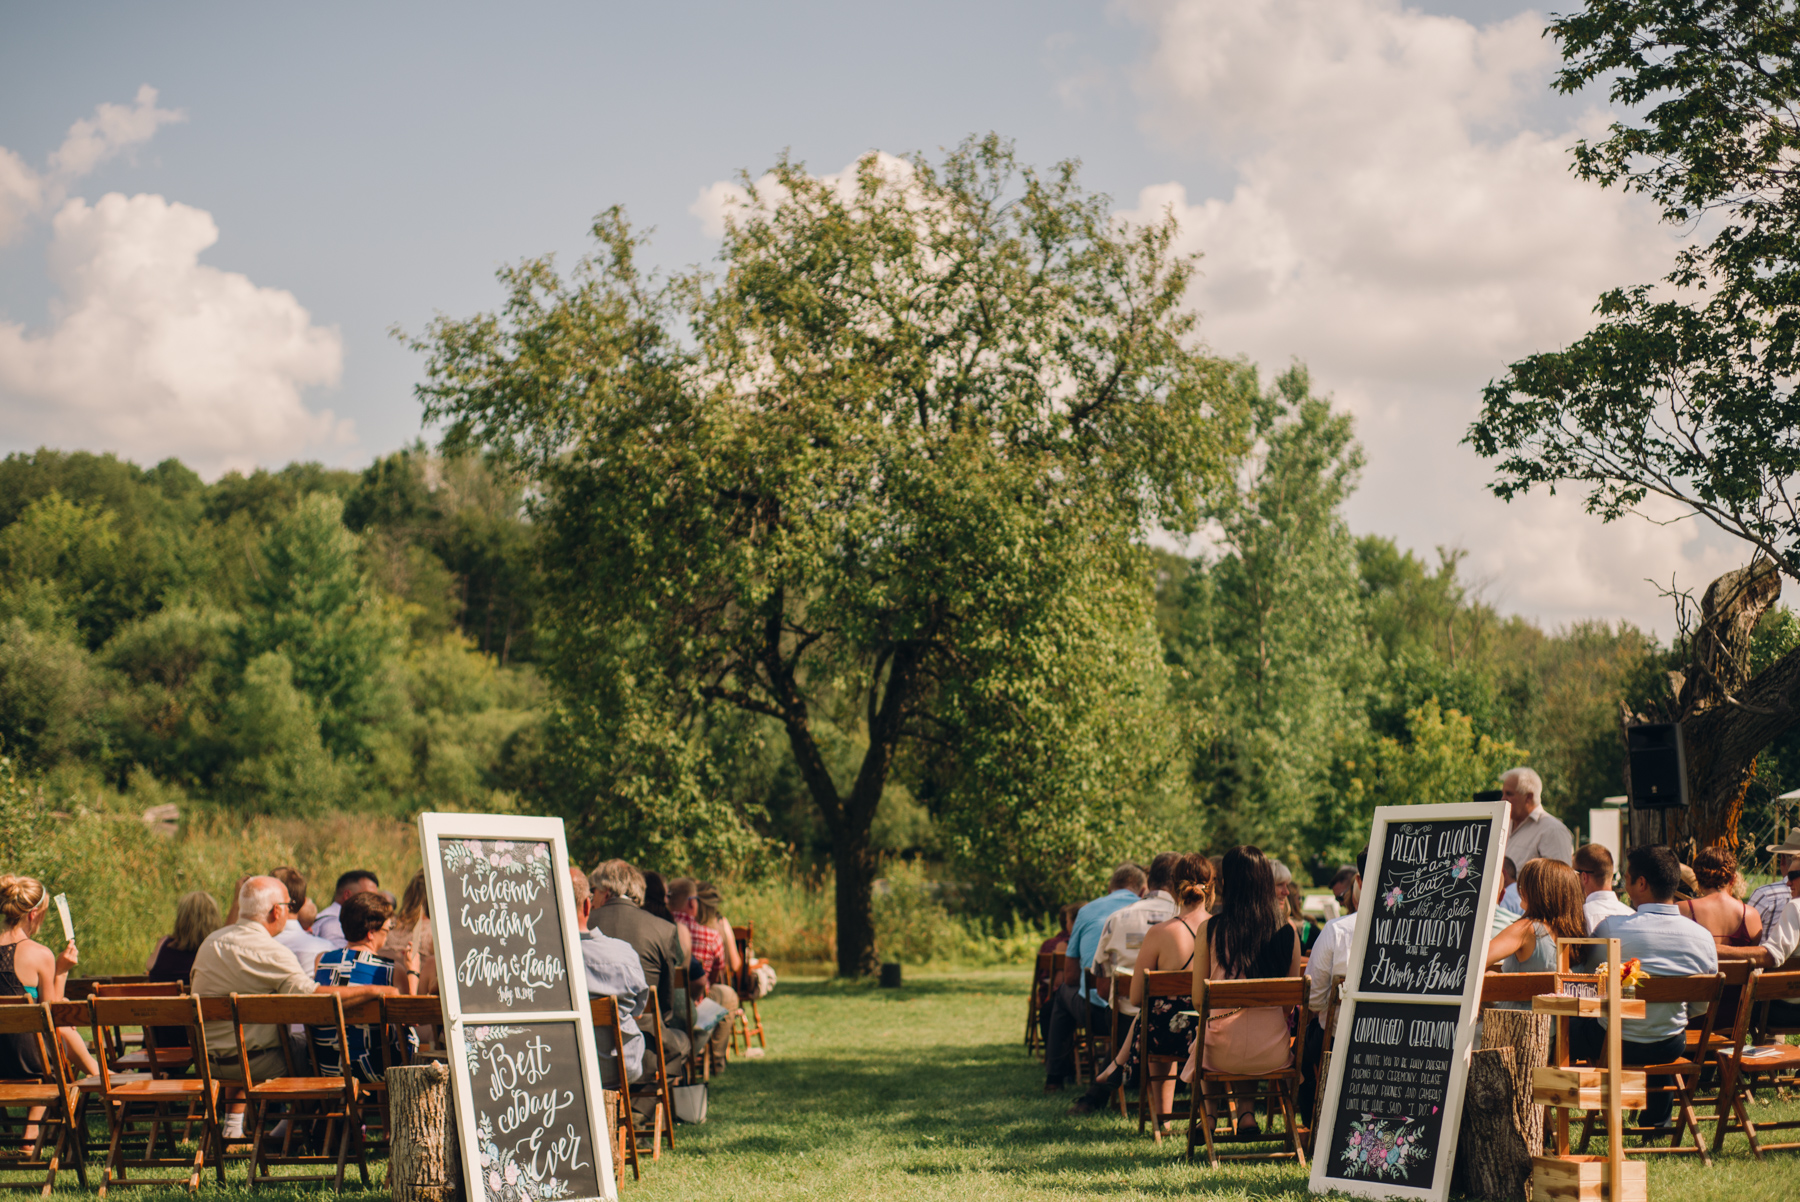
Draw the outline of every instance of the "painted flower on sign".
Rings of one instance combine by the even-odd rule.
[[[1384,906],[1389,909],[1393,909],[1399,906],[1405,898],[1405,892],[1398,886],[1394,886],[1383,897]]]
[[[1410,1129],[1415,1120],[1408,1116],[1396,1123],[1365,1113],[1351,1128],[1344,1157],[1347,1164],[1345,1175],[1353,1177],[1404,1178],[1412,1164],[1425,1156],[1426,1150],[1417,1133]]]
[[[1451,866],[1451,875],[1453,879],[1460,880],[1468,876],[1471,866],[1469,857],[1465,855],[1457,858]]]

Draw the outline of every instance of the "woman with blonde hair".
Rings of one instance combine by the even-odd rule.
[[[0,874],[0,994],[25,995],[38,1002],[61,1002],[68,971],[78,964],[78,949],[70,939],[59,956],[34,939],[45,919],[50,899],[43,885],[33,878]],[[21,1036],[0,1036],[0,1080],[39,1076],[46,1068],[39,1061],[35,1038]],[[66,1052],[84,1075],[96,1074],[100,1069],[77,1030],[66,1026],[57,1030]]]
[[[422,868],[412,878],[405,890],[384,946],[384,954],[390,959],[401,961],[409,949],[417,951],[420,977],[415,991],[422,994],[435,994],[437,990],[434,935],[430,918],[426,878]]]
[[[1579,877],[1570,865],[1547,858],[1532,859],[1519,869],[1517,882],[1524,915],[1490,940],[1487,965],[1503,972],[1552,972],[1558,970],[1557,938],[1586,938],[1588,933],[1583,905],[1584,896]],[[1500,1008],[1529,1009],[1529,1003],[1494,1003]]]

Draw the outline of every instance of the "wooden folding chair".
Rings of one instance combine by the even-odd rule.
[[[231,995],[234,1026],[246,1096],[252,1117],[249,1186],[331,1180],[341,1194],[350,1148],[355,1146],[357,1166],[364,1187],[369,1184],[359,1102],[361,1092],[348,1055],[348,1036],[341,998],[335,994]],[[254,1080],[244,1029],[246,1025],[272,1025],[283,1028],[296,1023],[312,1026],[336,1026],[341,1050],[339,1075],[300,1075],[284,1029],[279,1044],[289,1072],[283,1075]],[[294,1151],[293,1144],[302,1125],[324,1122],[324,1146],[330,1148],[334,1128],[338,1127],[334,1173],[276,1176],[268,1172],[269,1166],[332,1166],[333,1156]],[[263,1143],[270,1106],[286,1106],[290,1123],[279,1151],[272,1156]],[[306,1103],[317,1107],[317,1113],[302,1116],[296,1109]]]
[[[693,1044],[686,1076],[689,1083],[699,1080],[710,1081],[712,1073],[711,1041],[698,1032],[697,1004],[689,985],[687,970],[683,966],[671,969],[676,1012],[682,1017]]]
[[[1800,1028],[1773,1022],[1769,1010],[1771,1002],[1800,1003],[1800,971],[1772,972],[1760,970],[1752,973],[1737,1015],[1730,1048],[1717,1054],[1722,1073],[1718,1109],[1719,1118],[1711,1150],[1717,1155],[1728,1131],[1741,1131],[1747,1136],[1752,1155],[1760,1161],[1765,1151],[1800,1149],[1800,1142],[1766,1143],[1759,1137],[1762,1132],[1800,1128],[1800,1119],[1752,1123],[1746,1104],[1746,1087],[1765,1077],[1778,1084],[1800,1085],[1800,1048],[1786,1043],[1786,1036],[1800,1033]],[[1780,1041],[1758,1046],[1758,1037]]]
[[[371,1080],[358,1079],[359,1104],[365,1135],[365,1154],[388,1149],[391,1130],[389,1102],[385,1072],[394,1062],[391,1033],[384,1017],[381,997],[368,997],[343,1007],[347,1034],[352,1027],[365,1026],[373,1028],[375,1036],[374,1058],[377,1071]],[[371,1121],[380,1133],[375,1139],[369,1140],[366,1133]],[[348,1056],[348,1048],[340,1043],[344,1055]]]
[[[1644,1146],[1622,1149],[1626,1155],[1665,1153],[1696,1153],[1710,1169],[1712,1160],[1702,1138],[1693,1100],[1703,1069],[1704,1059],[1698,1052],[1667,1063],[1633,1066],[1633,1071],[1646,1074],[1646,1095],[1663,1091],[1674,1095],[1675,1112],[1680,1116],[1669,1147]],[[1716,1014],[1716,1004],[1726,978],[1723,973],[1678,977],[1648,978],[1637,987],[1636,998],[1647,1003],[1680,1003],[1692,1007],[1703,1004],[1708,1008],[1697,1040],[1689,1040],[1696,1048],[1707,1046]],[[1578,1151],[1586,1155],[1597,1121],[1604,1119],[1604,1111],[1587,1110]],[[1621,1125],[1620,1135],[1649,1135],[1652,1127]],[[1691,1129],[1693,1136],[1692,1146],[1682,1145],[1682,1134]]]
[[[1197,1140],[1204,1139],[1210,1167],[1217,1168],[1222,1160],[1271,1160],[1293,1158],[1303,1167],[1307,1164],[1307,1149],[1295,1118],[1295,1102],[1300,1075],[1290,1039],[1288,1067],[1261,1076],[1210,1071],[1205,1066],[1208,1019],[1231,1010],[1272,1007],[1290,1011],[1306,1006],[1306,978],[1293,977],[1209,982],[1194,978],[1199,1024],[1194,1078],[1191,1084],[1187,1156],[1191,1161]],[[1215,1152],[1215,1118],[1206,1112],[1207,1085],[1221,1085],[1219,1110],[1233,1123],[1232,1142],[1273,1142],[1265,1132],[1249,1138],[1238,1136],[1232,1116],[1240,1100],[1231,1096],[1229,1086],[1248,1085],[1253,1088],[1248,1097],[1253,1114],[1257,1099],[1265,1097],[1282,1108],[1288,1151],[1223,1155]]]
[[[1040,1028],[1041,1011],[1050,991],[1052,966],[1056,958],[1055,953],[1041,952],[1037,955],[1029,993],[1024,1038],[1025,1046],[1028,1052],[1039,1052],[1043,1043],[1043,1034]]]
[[[1318,1116],[1324,1100],[1335,1040],[1335,1031],[1346,977],[1342,974],[1334,974],[1329,982],[1327,1007],[1323,1017],[1320,1061],[1315,1073],[1315,1087],[1312,1113],[1303,1117],[1310,1140],[1318,1125]],[[1296,1038],[1296,1050],[1303,1052],[1307,1028],[1303,1021],[1313,1014],[1309,997]]]
[[[184,1075],[193,1064],[194,1056],[192,1047],[178,1045],[160,1047],[154,1030],[145,1027],[136,1037],[128,1036],[122,1026],[108,1026],[95,1032],[97,1047],[106,1049],[103,1057],[115,1073],[147,1072],[157,1076]],[[158,998],[181,997],[186,991],[181,982],[109,981],[96,981],[89,992],[89,998],[152,997]]]
[[[675,1125],[670,1078],[664,1046],[665,1033],[657,990],[651,985],[646,1014],[653,1016],[656,1048],[656,1072],[654,1086],[658,1099],[657,1107],[653,1110],[651,1129],[647,1133],[650,1139],[652,1159],[659,1159],[662,1140],[666,1137],[670,1151],[674,1150],[673,1129]]]
[[[1106,1063],[1114,1054],[1119,1033],[1117,1029],[1117,1008],[1109,1005],[1109,1031],[1105,1034],[1095,1034],[1090,1023],[1082,1024],[1075,1034],[1075,1055],[1074,1059],[1076,1084],[1080,1084],[1085,1078],[1096,1079]],[[1083,990],[1089,997],[1095,992],[1097,979],[1093,971],[1084,969],[1081,977]]]
[[[15,1188],[36,1186],[47,1199],[54,1188],[56,1176],[66,1160],[73,1159],[81,1186],[88,1186],[83,1155],[85,1143],[76,1125],[77,1099],[49,1003],[0,1007],[0,1034],[35,1038],[44,1072],[39,1079],[0,1081],[0,1148],[16,1149],[16,1154],[0,1156],[0,1173],[43,1172],[38,1181],[0,1182]],[[43,1107],[43,1116],[33,1122],[29,1116],[31,1108]],[[15,1119],[10,1111],[24,1108],[27,1114]],[[40,1159],[46,1147],[50,1151],[47,1161]]]
[[[212,1077],[210,1063],[204,1055],[194,1059],[197,1077],[159,1078],[143,1071],[118,1072],[102,1055],[97,1095],[106,1107],[110,1142],[99,1196],[113,1186],[168,1185],[185,1179],[190,1192],[195,1191],[210,1159],[220,1184],[224,1183],[223,1149],[218,1120],[219,1085]],[[89,997],[88,1008],[97,1046],[109,1030],[128,1025],[186,1028],[190,1042],[204,1045],[198,1000],[191,996],[157,997],[108,997],[96,992]],[[188,1135],[196,1125],[200,1130],[192,1157],[175,1154],[177,1125]],[[132,1169],[182,1169],[180,1176],[131,1176]],[[143,1138],[142,1155],[131,1159],[126,1149],[135,1129]],[[166,1134],[172,1155],[158,1156],[159,1143]]]
[[[737,988],[743,1013],[739,1017],[743,1026],[733,1026],[733,1047],[741,1030],[744,1052],[748,1054],[751,1035],[755,1036],[762,1051],[767,1052],[766,1036],[757,1001],[751,992],[752,960],[754,925],[732,926],[733,937],[738,949],[741,966]]]
[[[66,1001],[78,1001],[85,1002],[97,985],[110,982],[114,978],[106,977],[71,977],[66,979],[64,987],[64,997]]]
[[[442,1000],[436,995],[388,995],[380,998],[381,1018],[384,1024],[395,1027],[412,1027],[420,1034],[420,1048],[414,1060],[434,1060],[443,1058],[437,1050],[439,1036],[443,1028]],[[432,1035],[427,1041],[426,1034]]]
[[[641,1179],[640,1162],[635,1117],[631,1104],[631,1092],[623,1052],[626,1040],[616,999],[605,996],[590,996],[590,1012],[596,1031],[610,1034],[616,1067],[617,1089],[609,1092],[615,1100],[616,1110],[611,1116],[614,1145],[613,1161],[616,1166],[629,1160],[635,1180]]]
[[[1176,999],[1191,1006],[1192,976],[1187,970],[1167,971],[1146,970],[1145,975],[1145,996],[1138,1015],[1136,1039],[1139,1069],[1138,1130],[1141,1136],[1148,1122],[1155,1142],[1160,1143],[1166,1130],[1166,1122],[1173,1114],[1162,1112],[1160,1097],[1162,1083],[1176,1080],[1185,1059],[1155,1055],[1151,1053],[1148,1015],[1155,998]]]

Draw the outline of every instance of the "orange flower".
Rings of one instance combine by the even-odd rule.
[[[1648,975],[1643,972],[1640,960],[1634,957],[1625,961],[1620,965],[1621,979],[1621,985],[1635,987],[1643,982]]]

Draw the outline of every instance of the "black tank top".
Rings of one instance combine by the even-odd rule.
[[[44,1070],[37,1036],[0,1034],[0,1079],[16,1079],[42,1077]],[[30,996],[16,972],[15,965],[16,951],[18,944],[0,945],[0,995],[13,996]]]

